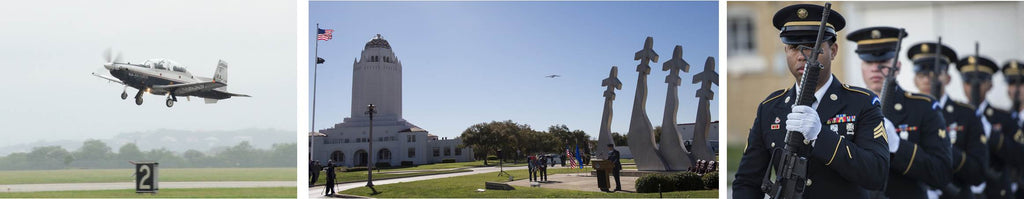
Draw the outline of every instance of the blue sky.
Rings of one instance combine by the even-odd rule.
[[[681,73],[683,84],[678,88],[680,103],[677,123],[689,123],[695,120],[697,99],[694,95],[700,84],[690,84],[693,75],[703,70],[705,60],[709,55],[718,60],[718,2],[310,2],[309,39],[310,79],[312,84],[316,23],[322,28],[335,30],[332,41],[319,41],[319,56],[326,59],[326,63],[319,66],[315,129],[327,129],[350,115],[352,66],[353,59],[358,57],[365,43],[378,33],[388,40],[403,65],[403,114],[405,119],[441,137],[456,137],[471,125],[489,121],[512,120],[542,131],[555,124],[565,124],[571,129],[582,129],[596,139],[600,124],[604,100],[601,80],[607,77],[611,66],[619,66],[618,77],[623,84],[614,102],[612,132],[627,133],[638,75],[633,55],[642,48],[645,37],[654,36],[654,50],[662,57],[657,64],[653,63],[648,83],[647,111],[654,126],[661,125],[666,96],[665,71],[661,71],[662,63],[670,58],[675,45],[683,45],[683,57],[691,66],[690,73]],[[712,86],[716,99],[711,104],[712,121],[718,120],[719,87]],[[563,76],[553,79],[544,77],[552,74]]]

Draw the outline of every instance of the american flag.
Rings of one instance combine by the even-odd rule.
[[[569,161],[570,168],[574,168],[577,167],[576,159],[573,154],[572,154],[568,148],[566,148],[566,154],[568,158],[567,158]]]
[[[317,32],[317,40],[324,40],[326,41],[332,39],[332,34],[334,30],[332,29],[319,29],[318,27]]]

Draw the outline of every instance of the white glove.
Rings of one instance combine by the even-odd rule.
[[[883,117],[886,133],[888,138],[887,140],[890,153],[894,153],[898,150],[900,141],[901,139],[897,133],[896,132],[895,125],[888,119]]]
[[[786,128],[789,131],[794,131],[802,133],[807,141],[815,141],[821,129],[821,123],[818,115],[814,109],[808,106],[799,105],[794,107],[793,105],[792,112],[787,115]]]

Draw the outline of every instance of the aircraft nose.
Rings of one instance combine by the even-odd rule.
[[[105,68],[109,70],[115,70],[116,68],[113,63],[106,63],[108,64],[104,64],[104,68]]]

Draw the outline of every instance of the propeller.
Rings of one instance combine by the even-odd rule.
[[[124,63],[122,60],[122,53],[118,53],[116,57],[113,56],[111,48],[107,48],[104,52],[104,56],[105,60],[109,63]]]

